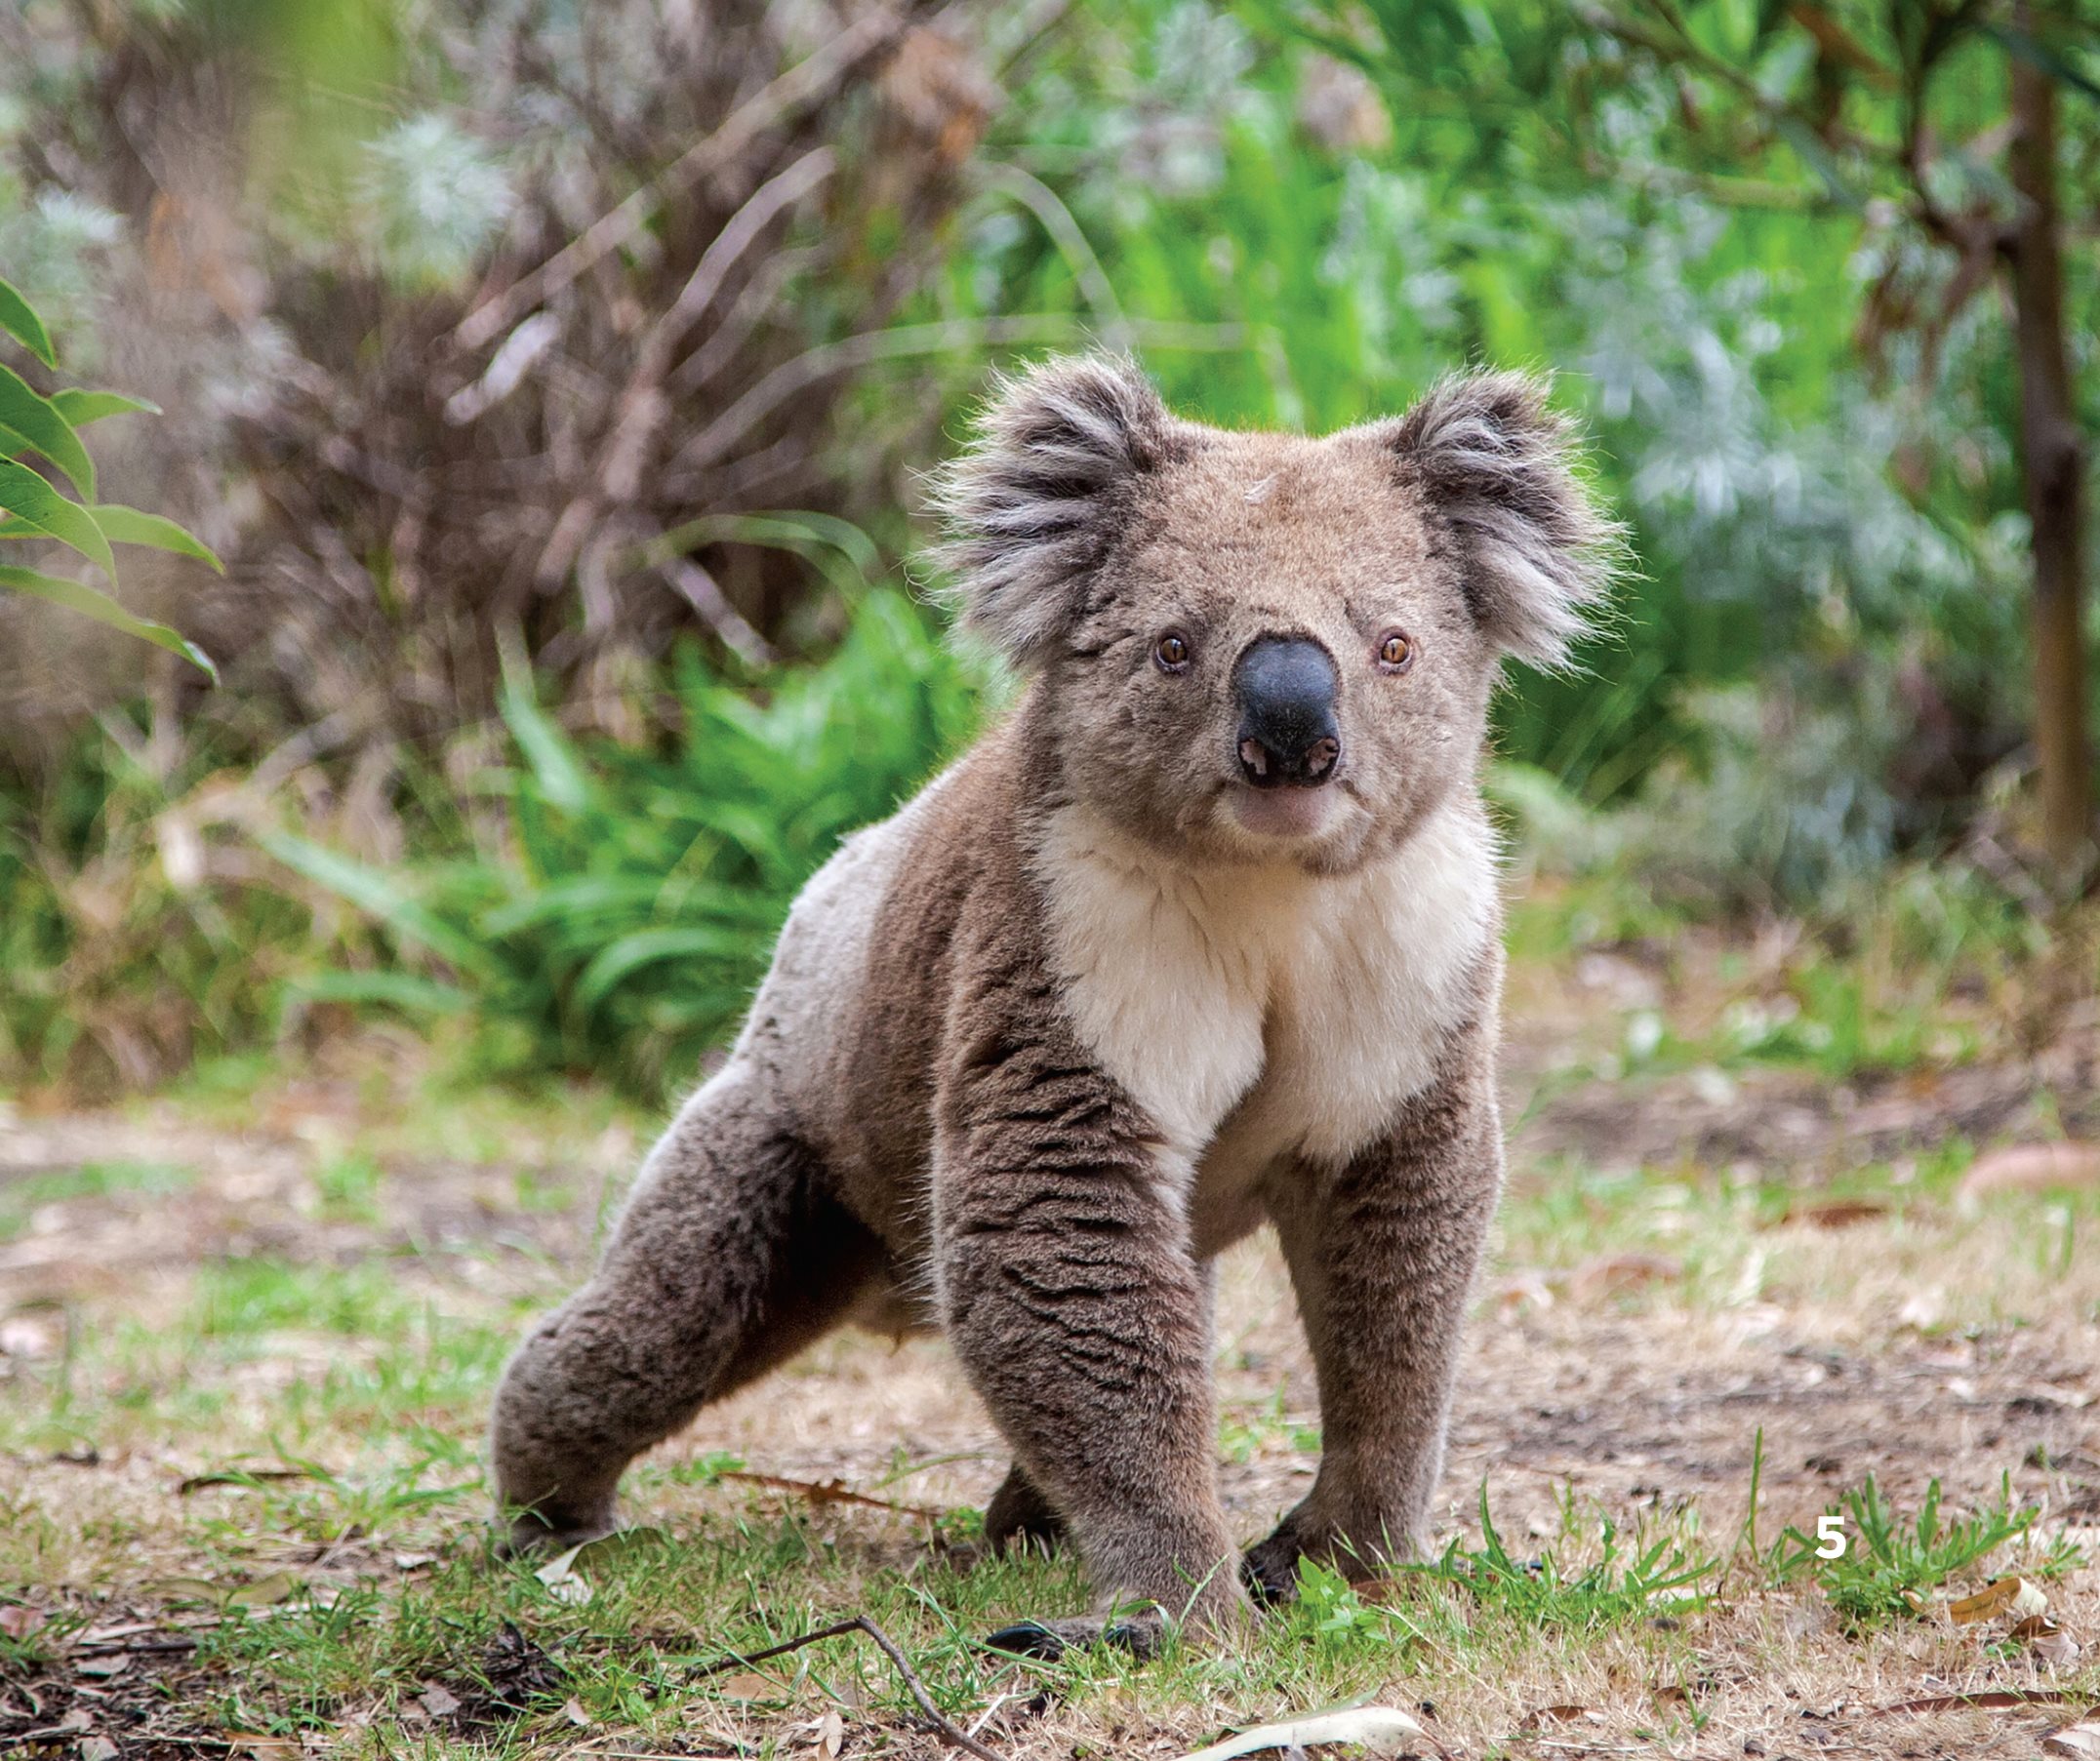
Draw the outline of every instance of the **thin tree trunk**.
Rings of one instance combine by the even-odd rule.
[[[2025,492],[2032,530],[2036,721],[2046,849],[2061,878],[2071,878],[2087,848],[2091,822],[2080,570],[2081,445],[2076,417],[2063,312],[2063,276],[2057,225],[2055,82],[2047,72],[2015,56],[2010,59],[2012,123],[2008,169],[2020,203],[2011,242]],[[2023,28],[2031,25],[2026,5],[2019,8]]]

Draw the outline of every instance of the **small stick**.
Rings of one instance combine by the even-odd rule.
[[[171,1637],[123,1641],[107,1641],[80,1644],[71,1648],[70,1655],[77,1657],[96,1657],[116,1654],[172,1654],[196,1650],[199,1642],[193,1638]]]
[[[693,1672],[694,1679],[704,1679],[739,1665],[748,1665],[855,1631],[865,1632],[885,1653],[933,1729],[943,1740],[984,1761],[1005,1761],[1004,1757],[963,1730],[939,1710],[922,1681],[894,1641],[869,1617],[858,1616],[748,1654],[733,1654]]]
[[[943,1513],[934,1508],[879,1499],[852,1491],[837,1482],[824,1483],[739,1469],[721,1471],[716,1478],[798,1493],[813,1503],[842,1502],[938,1521]]]

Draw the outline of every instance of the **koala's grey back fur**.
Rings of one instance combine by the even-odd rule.
[[[720,1396],[849,1317],[941,1326],[1016,1457],[987,1518],[991,1538],[1073,1536],[1106,1602],[1128,1596],[1216,1627],[1257,1593],[1287,1593],[1300,1556],[1392,1556],[1427,1540],[1464,1306],[1501,1175],[1493,1072],[1501,960],[1495,851],[1475,783],[1489,693],[1504,653],[1557,662],[1602,589],[1612,535],[1567,468],[1569,436],[1529,380],[1494,375],[1447,380],[1406,417],[1323,439],[1223,433],[1172,418],[1127,363],[1056,362],[1005,386],[945,492],[967,616],[1031,676],[1014,712],[894,819],[853,836],[799,899],[736,1048],[656,1146],[594,1281],[537,1328],[507,1371],[493,1424],[496,1475],[521,1542],[602,1532],[625,1462]],[[1266,1220],[1278,1229],[1319,1370],[1325,1457],[1312,1495],[1242,1562],[1213,1486],[1210,1257]],[[1331,787],[1272,810],[1233,768],[1236,657],[1285,638],[1331,656],[1341,757]]]

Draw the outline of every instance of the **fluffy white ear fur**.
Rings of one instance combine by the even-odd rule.
[[[989,638],[1011,661],[1024,666],[1040,656],[1076,614],[1083,582],[1127,514],[1142,476],[1162,461],[1173,423],[1155,391],[1131,359],[1097,355],[1049,359],[998,383],[980,418],[972,445],[938,478],[934,500],[949,528],[944,559],[956,575],[963,621]]]
[[[1391,442],[1408,476],[1420,487],[1426,515],[1448,529],[1459,548],[1465,595],[1481,629],[1504,650],[1548,669],[1565,665],[1571,645],[1591,628],[1590,614],[1605,600],[1621,554],[1621,529],[1600,512],[1573,469],[1580,439],[1573,424],[1548,408],[1544,381],[1523,374],[1475,372],[1446,377],[1393,425]]]

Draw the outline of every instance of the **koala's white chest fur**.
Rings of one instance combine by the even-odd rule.
[[[1291,867],[1191,870],[1138,844],[1086,808],[1064,809],[1042,843],[1035,867],[1049,901],[1055,957],[1080,1036],[1107,1070],[1147,1109],[1204,1186],[1235,1187],[1282,1153],[1339,1162],[1377,1137],[1404,1100],[1430,1082],[1439,1043],[1476,1002],[1475,965],[1497,918],[1494,838],[1474,802],[1441,807],[1392,859],[1353,874],[1320,878]]]

